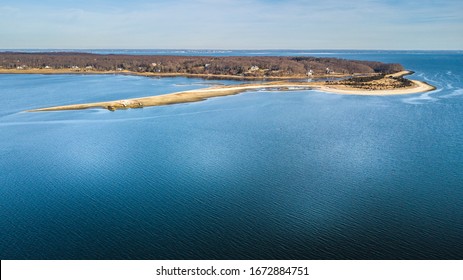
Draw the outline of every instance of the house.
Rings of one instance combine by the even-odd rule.
[[[253,66],[251,66],[250,71],[258,71],[259,69],[259,67],[255,65]]]
[[[311,69],[307,72],[307,76],[313,76],[313,70]]]
[[[90,70],[94,68],[91,66],[86,66],[85,69]]]

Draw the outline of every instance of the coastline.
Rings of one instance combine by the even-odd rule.
[[[414,80],[410,80],[414,86],[408,88],[385,90],[361,90],[349,88],[340,88],[342,87],[337,88],[328,86],[320,87],[318,90],[328,93],[348,95],[359,95],[380,96],[401,95],[421,93],[423,92],[432,91],[436,89],[435,87],[431,85],[421,81]]]
[[[412,86],[404,88],[389,89],[379,90],[363,90],[345,86],[339,85],[333,86],[329,85],[321,86],[318,90],[329,93],[339,94],[362,95],[380,96],[393,95],[400,95],[420,93],[425,92],[432,91],[437,88],[425,82],[416,80],[407,80],[411,82]],[[412,71],[406,70],[384,76],[387,78],[402,78],[407,75],[411,75],[415,72]]]
[[[214,97],[233,95],[252,90],[265,89],[271,90],[273,89],[285,91],[286,90],[314,90],[337,94],[364,95],[385,96],[394,95],[411,94],[431,91],[436,88],[424,82],[413,80],[409,80],[412,86],[404,88],[400,88],[383,90],[367,90],[355,88],[351,88],[341,85],[328,85],[323,82],[294,82],[286,81],[268,82],[260,84],[245,84],[229,86],[216,86],[208,88],[183,91],[154,96],[139,98],[101,102],[76,104],[35,109],[27,111],[30,112],[54,111],[69,110],[77,110],[95,108],[103,108],[112,111],[119,109],[138,108],[176,104],[202,101]],[[403,71],[389,75],[386,77],[400,77],[410,74],[410,71]]]
[[[66,75],[127,75],[151,77],[181,77],[194,78],[228,80],[247,80],[251,81],[258,80],[268,80],[272,81],[291,80],[306,79],[309,78],[305,75],[279,76],[278,77],[274,76],[269,77],[232,75],[210,74],[173,73],[165,73],[143,72],[136,72],[127,70],[117,71],[86,70],[60,69],[41,69],[37,68],[27,69],[6,69],[0,67],[0,74],[29,74],[52,75],[57,75],[61,74]],[[310,78],[343,78],[352,76],[352,74],[331,73],[333,74],[314,75]],[[354,75],[358,75],[362,73],[358,73]]]
[[[221,79],[254,80],[274,80],[328,77],[346,77],[357,74],[395,73],[404,69],[402,65],[395,63],[385,63],[381,62],[305,56],[301,57],[297,56],[206,56],[194,55],[190,56],[174,55],[151,55],[101,54],[82,52],[0,52],[0,69],[3,73],[44,74],[126,74],[147,76],[168,77],[178,76]]]

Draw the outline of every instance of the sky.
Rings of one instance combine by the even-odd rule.
[[[463,50],[463,0],[357,0],[353,1],[329,0],[290,0],[286,1],[268,0],[163,0],[156,1],[140,0],[129,1],[111,0],[59,0],[1,0],[0,5],[0,49],[54,48],[59,49],[93,49],[100,48],[123,49],[329,49],[432,50]]]

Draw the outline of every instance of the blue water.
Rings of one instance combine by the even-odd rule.
[[[409,50],[385,51],[387,50],[341,50],[337,49],[327,50],[320,49],[306,50],[295,50],[291,49],[285,50],[270,50],[266,49],[262,50],[232,50],[198,49],[0,49],[1,52],[27,52],[31,53],[44,52],[79,52],[99,54],[114,54],[137,55],[163,55],[186,56],[308,56],[331,57],[355,57],[359,59],[364,59],[363,55],[382,55],[380,54],[392,55],[402,54],[409,55],[416,55],[451,54],[463,54],[463,50],[456,50],[452,51],[442,50],[434,50],[430,51],[424,50],[419,51]]]
[[[332,56],[355,59],[397,62],[416,72],[413,77],[437,85],[436,91],[411,95],[382,97],[337,95],[313,91],[256,91],[194,103],[111,112],[99,109],[78,111],[28,113],[23,110],[47,106],[146,96],[236,82],[178,78],[153,78],[107,75],[0,75],[0,259],[463,259],[463,67],[463,54],[459,52],[423,52],[345,51]],[[286,55],[286,51],[268,51],[275,55]]]

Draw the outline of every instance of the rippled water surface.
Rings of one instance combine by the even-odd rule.
[[[437,85],[436,91],[411,95],[382,97],[337,95],[313,91],[256,91],[194,103],[111,112],[99,109],[79,111],[29,113],[23,111],[39,107],[147,96],[234,82],[179,78],[153,78],[105,75],[0,75],[0,239],[0,259],[332,259],[463,259],[463,84],[463,54],[448,52],[373,52],[347,51],[336,53],[307,51],[304,55],[334,56],[355,59],[397,62],[416,72],[413,77]],[[273,51],[273,55],[289,55]]]

